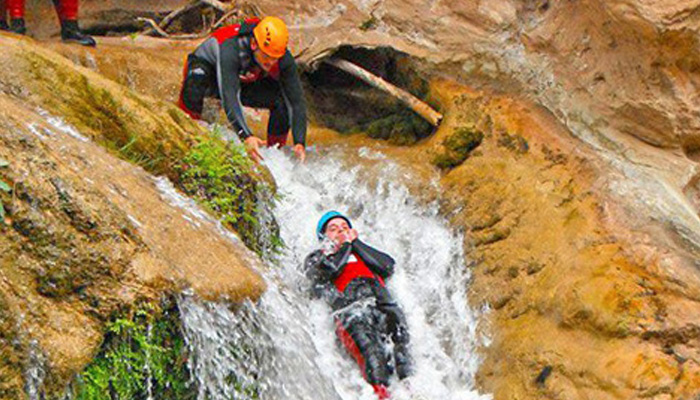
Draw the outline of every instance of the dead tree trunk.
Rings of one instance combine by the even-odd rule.
[[[438,126],[443,117],[442,115],[427,104],[406,91],[388,82],[382,78],[375,75],[361,67],[346,60],[338,59],[327,59],[326,62],[366,82],[372,86],[384,91],[403,102],[414,111],[434,126]]]

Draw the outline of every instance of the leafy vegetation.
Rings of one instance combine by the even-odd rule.
[[[132,310],[124,310],[107,325],[107,333],[100,352],[75,380],[70,387],[71,397],[76,400],[103,400],[162,399],[193,400],[197,398],[200,390],[197,386],[197,381],[191,376],[187,361],[191,355],[184,340],[179,312],[176,302],[172,298],[168,298],[159,305],[145,302]],[[229,375],[226,379],[244,399],[258,399],[260,395],[260,388],[258,384],[245,382],[234,375]],[[244,347],[230,351],[250,351]]]
[[[221,218],[222,222],[237,231],[247,246],[260,254],[269,251],[275,252],[283,245],[279,235],[279,229],[270,213],[273,198],[271,188],[263,179],[257,178],[252,161],[246,154],[244,147],[222,139],[218,131],[214,130],[210,134],[198,138],[198,143],[193,146],[176,168],[180,173],[180,184],[184,191],[195,198]]]
[[[186,400],[196,398],[196,390],[191,387],[189,374],[186,363],[186,348],[181,331],[177,307],[170,302],[163,311],[145,303],[134,312],[126,312],[108,324],[108,328],[103,345],[99,353],[74,382],[72,390],[74,400],[121,400],[147,398],[150,392],[156,399],[181,399]]]

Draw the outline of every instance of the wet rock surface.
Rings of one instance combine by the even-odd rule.
[[[700,315],[700,280],[696,263],[700,235],[697,167],[699,140],[698,1],[523,1],[433,3],[381,1],[319,1],[299,3],[258,2],[265,13],[280,15],[292,23],[292,50],[309,64],[342,45],[389,46],[425,61],[429,71],[467,83],[472,89],[445,83],[432,87],[444,108],[446,122],[434,136],[409,149],[381,148],[430,180],[437,173],[430,160],[446,151],[445,140],[460,128],[476,129],[485,136],[467,157],[440,173],[442,207],[456,227],[465,231],[473,266],[472,301],[492,308],[482,322],[494,341],[483,350],[484,360],[477,384],[500,399],[524,398],[599,399],[693,399],[700,390],[698,319]],[[184,53],[155,58],[171,81],[167,94],[173,101]],[[355,136],[347,139],[314,128],[310,137],[320,143],[342,141],[373,146],[377,144]],[[68,48],[64,51],[85,66],[88,59],[82,49]],[[102,72],[116,81],[128,82],[117,68],[103,67]],[[109,41],[104,55],[96,55],[96,64],[119,53]],[[142,74],[136,69],[131,77],[143,88],[151,71]],[[4,90],[21,93],[24,89],[7,83]],[[125,65],[142,66],[122,54]],[[424,197],[435,198],[434,190],[427,186]],[[84,1],[86,20],[90,6],[99,2]],[[139,54],[150,52],[144,45]]]
[[[2,66],[35,63],[45,67],[38,78],[30,68],[22,68],[0,77],[0,158],[10,163],[0,171],[0,179],[10,185],[13,191],[2,194],[2,203],[8,214],[0,229],[0,300],[2,304],[0,318],[2,350],[0,393],[1,398],[22,398],[31,390],[52,395],[61,392],[70,378],[91,360],[98,348],[112,312],[140,301],[157,301],[162,293],[174,293],[189,287],[204,298],[227,298],[234,302],[261,295],[265,285],[255,270],[261,264],[242,242],[189,202],[164,178],[156,178],[134,164],[116,157],[131,158],[118,148],[110,151],[97,143],[110,144],[122,131],[140,138],[138,154],[148,154],[148,148],[165,160],[185,149],[184,135],[194,126],[171,121],[166,107],[124,91],[94,75],[85,75],[68,60],[25,41],[0,36],[4,51],[0,58]],[[92,104],[88,110],[70,106],[82,102],[77,82],[113,101]],[[93,124],[115,118],[113,114],[98,117],[88,111],[126,115],[123,126]],[[150,147],[148,117],[160,122],[155,147]],[[39,374],[30,381],[30,371]]]

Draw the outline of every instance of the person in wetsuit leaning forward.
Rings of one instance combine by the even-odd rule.
[[[291,124],[295,154],[303,162],[305,158],[305,144],[307,124],[307,109],[295,60],[287,48],[288,30],[283,21],[275,17],[266,17],[261,20],[255,18],[247,19],[243,23],[226,26],[215,31],[187,57],[178,106],[194,119],[200,119],[205,97],[219,97],[229,121],[245,145],[250,156],[257,162],[262,159],[257,149],[263,145],[285,145]],[[267,129],[267,142],[255,137],[245,121],[242,105],[257,108],[266,108],[271,111]]]
[[[394,344],[394,364],[397,375],[402,380],[412,373],[412,360],[409,353],[409,335],[404,313],[391,296],[384,283],[393,274],[395,261],[388,255],[366,244],[359,239],[348,218],[338,212],[332,211],[325,214],[320,220],[317,227],[317,237],[321,240],[330,240],[332,249],[313,251],[305,260],[305,272],[311,282],[311,296],[325,299],[333,310],[336,333],[343,345],[360,366],[363,376],[373,387],[379,399],[389,399],[388,386],[391,371],[383,340],[384,333],[390,336]]]

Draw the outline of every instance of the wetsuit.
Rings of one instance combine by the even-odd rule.
[[[7,22],[7,9],[6,5],[5,0],[0,0],[0,30],[5,30],[9,29],[9,26]]]
[[[393,274],[395,261],[389,256],[357,239],[349,243],[345,242],[335,254],[326,255],[320,250],[313,252],[306,258],[305,265],[306,272],[311,282],[311,292],[314,297],[326,299],[334,311],[336,333],[345,347],[358,363],[366,380],[377,389],[377,385],[388,386],[390,371],[383,341],[384,333],[389,334],[394,344],[394,363],[398,377],[402,379],[410,375],[412,362],[409,353],[409,336],[405,317],[401,309],[393,299],[385,286],[385,280]]]
[[[242,105],[258,108],[266,108],[271,111],[267,130],[268,138],[268,145],[284,145],[291,125],[294,143],[305,145],[307,122],[307,111],[301,83],[294,58],[288,50],[272,69],[267,73],[259,67],[255,61],[251,47],[252,33],[259,20],[250,19],[241,24],[231,25],[218,29],[191,54],[187,58],[179,103],[179,107],[195,119],[201,118],[204,97],[217,97],[221,99],[223,107],[229,121],[242,141],[253,134],[245,121]]]
[[[69,20],[74,21],[78,19],[78,0],[53,0],[56,10],[60,20],[63,21]],[[24,18],[25,10],[25,0],[5,0],[6,6],[9,9],[10,19],[19,19]]]
[[[77,43],[86,46],[95,46],[96,42],[91,36],[83,34],[80,30],[78,24],[78,0],[53,0],[54,5],[60,21],[61,27],[61,38],[65,42]],[[25,0],[4,0],[4,4],[0,4],[0,8],[3,18],[2,28],[7,28],[11,31],[18,34],[26,34],[26,29],[24,17],[25,9]],[[11,23],[8,28],[4,20],[6,11],[9,11]]]

